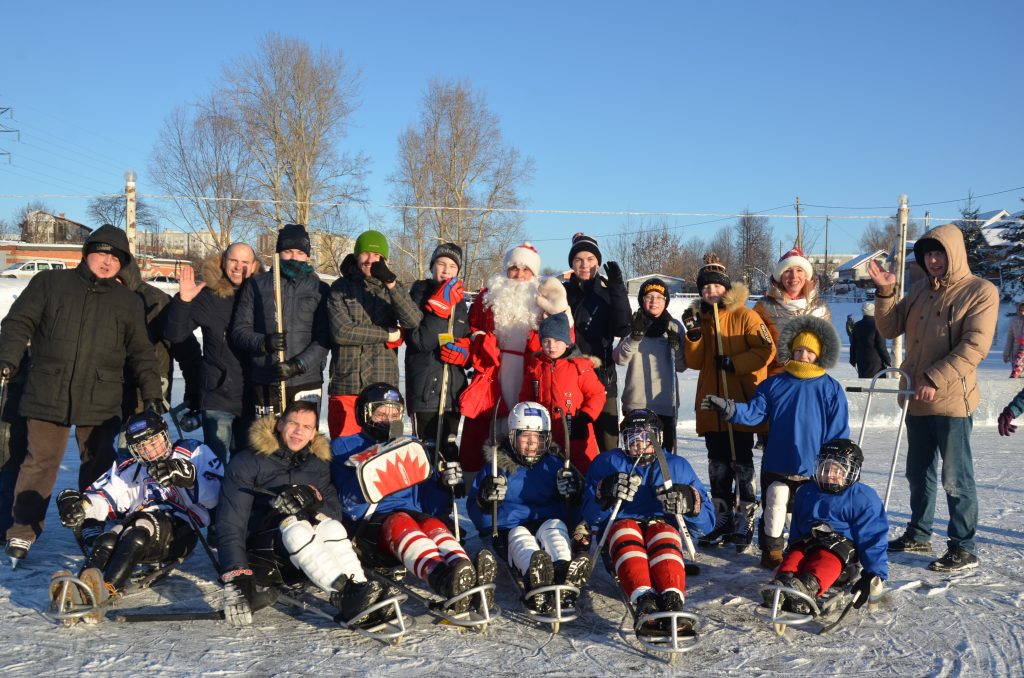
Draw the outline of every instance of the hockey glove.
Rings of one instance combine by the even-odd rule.
[[[693,308],[687,308],[684,312],[681,318],[687,340],[694,342],[701,340],[702,332],[699,312],[694,312]]]
[[[680,336],[676,324],[670,320],[667,327],[666,334],[667,342],[674,355],[680,350],[681,344]],[[673,364],[669,369],[676,369]],[[668,310],[664,312],[668,315]]]
[[[624,282],[622,271],[620,266],[614,261],[609,261],[604,264],[605,272],[607,281],[611,284],[620,285]]]
[[[439,285],[426,303],[426,310],[440,318],[445,319],[449,318],[454,307],[461,303],[465,296],[462,281],[454,278],[441,285]]]
[[[1001,436],[1009,436],[1017,430],[1017,426],[1012,423],[1014,416],[1011,410],[1007,406],[1001,413],[998,418],[998,431]]]
[[[700,404],[700,409],[707,411],[714,411],[718,413],[720,417],[728,421],[735,415],[736,407],[734,400],[727,399],[714,395],[705,395]]]
[[[460,497],[465,496],[465,489],[463,469],[458,461],[450,461],[443,459],[439,462],[440,483],[446,488],[450,488],[455,497]]]
[[[457,366],[464,366],[467,362],[469,358],[469,352],[470,342],[468,338],[462,338],[452,342],[448,342],[440,347],[440,358],[445,363]]]
[[[17,367],[13,364],[7,361],[0,361],[0,377],[5,378],[9,378],[13,377],[17,370]]]
[[[286,337],[286,332],[281,332],[279,333],[269,333],[264,336],[264,345],[265,353],[271,354],[287,350]]]
[[[558,493],[565,499],[572,499],[578,496],[582,490],[579,476],[571,469],[561,468],[556,475],[556,485]]]
[[[631,323],[631,331],[630,336],[635,341],[639,341],[645,336],[647,331],[654,322],[654,318],[641,308],[636,311],[633,315]]]
[[[389,285],[397,280],[397,276],[389,269],[385,260],[382,259],[372,263],[371,268],[371,276],[385,285]]]
[[[587,440],[590,433],[590,425],[593,421],[587,413],[583,411],[577,411],[577,413],[573,416],[570,429],[570,440],[576,441]]]
[[[196,469],[193,464],[183,459],[161,459],[148,464],[148,472],[151,478],[164,487],[175,486],[185,488],[190,488],[194,486],[196,481]]]
[[[190,408],[179,420],[179,424],[183,432],[192,432],[202,427],[203,417],[202,411]]]
[[[239,568],[222,574],[220,579],[223,583],[222,599],[225,619],[234,627],[238,628],[251,625],[253,620],[252,616],[251,601],[253,593],[253,574],[251,569],[245,568]]]
[[[608,509],[618,500],[628,503],[633,500],[641,482],[641,476],[619,472],[619,473],[607,476],[601,482],[598,489],[597,498],[603,508]]]
[[[701,506],[700,496],[696,489],[689,485],[674,485],[667,490],[662,486],[656,490],[655,494],[665,513],[673,515],[680,515],[695,516],[699,514]]]
[[[715,364],[718,369],[730,373],[735,373],[735,366],[730,356],[724,355],[725,356],[719,355],[715,357]]]
[[[143,407],[144,410],[148,410],[158,415],[162,415],[167,412],[167,408],[163,400],[164,399],[148,399],[144,400]]]
[[[297,515],[304,512],[313,514],[323,505],[323,497],[317,488],[310,485],[291,485],[278,494],[276,498],[271,501],[271,507],[278,511],[287,515]]]
[[[81,526],[86,517],[86,507],[88,501],[81,492],[73,489],[64,489],[59,494],[57,498],[57,503],[59,514],[59,518],[62,525],[73,530]]]
[[[881,578],[871,572],[865,571],[861,576],[853,585],[851,589],[854,599],[852,604],[855,609],[859,609],[869,602],[871,593],[872,587],[877,585],[875,581],[881,582]]]
[[[488,476],[482,481],[478,498],[478,502],[481,507],[486,507],[492,504],[502,502],[505,498],[507,491],[507,480],[504,476],[500,475],[498,476]]]
[[[305,366],[299,358],[294,358],[283,362],[274,363],[271,368],[274,379],[278,381],[286,381],[291,378],[305,373]]]

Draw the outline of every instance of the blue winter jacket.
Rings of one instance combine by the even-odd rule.
[[[593,530],[602,531],[611,513],[611,507],[603,508],[597,498],[598,489],[604,478],[620,472],[630,473],[634,461],[620,448],[601,453],[592,463],[586,477],[583,500],[583,517]],[[617,519],[626,518],[641,519],[664,518],[674,525],[674,517],[665,513],[655,495],[656,490],[663,485],[663,477],[658,463],[653,461],[644,465],[637,465],[633,473],[641,476],[642,482],[632,502],[622,504]],[[708,490],[696,475],[691,465],[684,457],[668,453],[667,460],[673,485],[691,485],[697,490],[701,498],[701,508],[698,516],[683,516],[689,531],[698,535],[710,532],[715,525],[715,512]]]
[[[536,526],[549,519],[559,519],[571,526],[578,520],[578,509],[568,510],[564,499],[557,491],[556,475],[563,466],[563,459],[548,453],[531,468],[518,465],[511,457],[506,443],[498,451],[498,474],[507,478],[507,491],[505,499],[500,503],[498,513],[498,528],[504,532],[520,525]],[[483,480],[492,476],[492,468],[489,460],[475,477],[467,499],[467,509],[470,517],[480,534],[490,534],[492,526],[492,516],[490,503],[481,508],[477,503]]]
[[[860,482],[837,494],[822,491],[813,481],[802,485],[796,492],[789,543],[793,543],[810,535],[812,525],[821,522],[829,524],[834,531],[843,535],[852,541],[864,571],[873,573],[888,580],[887,540],[888,522],[882,502],[873,488]]]
[[[354,467],[346,463],[352,456],[374,446],[378,442],[362,433],[335,438],[331,442],[331,473],[333,482],[338,492],[345,521],[349,526],[364,518],[370,505],[365,501]],[[398,511],[416,511],[439,517],[445,517],[451,513],[452,501],[451,493],[442,487],[433,473],[430,478],[416,485],[384,497],[373,512],[382,515]]]
[[[827,374],[811,378],[798,378],[787,372],[783,372],[760,383],[753,397],[746,403],[736,402],[736,412],[730,423],[753,427],[768,418],[770,431],[761,466],[762,471],[790,475],[813,476],[818,454],[824,443],[837,438],[849,438],[848,405],[843,388],[839,382]]]

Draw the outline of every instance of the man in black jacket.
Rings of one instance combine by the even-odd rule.
[[[15,486],[14,523],[7,532],[7,555],[21,560],[43,529],[46,510],[72,425],[76,427],[75,433],[81,459],[78,486],[81,491],[111,466],[114,454],[113,441],[119,429],[126,364],[140,388],[145,407],[160,413],[164,410],[153,347],[148,338],[141,299],[116,281],[119,270],[132,259],[124,231],[106,224],[90,234],[83,247],[83,259],[76,268],[43,272],[33,277],[0,325],[0,375],[11,375],[30,341],[33,356],[19,410],[28,421],[28,452]]]
[[[198,406],[202,411],[203,439],[225,465],[230,454],[246,446],[245,424],[254,406],[244,408],[243,401],[247,394],[242,364],[247,360],[229,341],[228,333],[232,317],[243,285],[260,267],[252,247],[244,243],[234,243],[219,256],[212,256],[203,263],[203,282],[196,283],[194,271],[189,266],[182,270],[177,294],[166,308],[164,334],[169,341],[178,342],[190,337],[196,328],[201,328],[203,339],[202,387]]]
[[[577,346],[584,355],[597,357],[602,363],[595,370],[606,391],[606,402],[598,421],[593,423],[599,449],[603,451],[618,448],[619,426],[616,367],[612,357],[612,352],[616,338],[626,336],[630,330],[632,313],[621,270],[616,262],[610,261],[604,265],[606,277],[598,274],[603,259],[596,241],[582,233],[575,233],[568,259],[573,272],[569,280],[564,283],[570,308],[573,315]],[[585,427],[586,421],[573,422],[576,427]]]
[[[850,339],[850,364],[857,369],[859,378],[871,378],[881,370],[891,366],[891,358],[887,348],[886,342],[877,329],[874,317],[875,307],[873,303],[867,302],[862,305],[863,318],[855,324]]]

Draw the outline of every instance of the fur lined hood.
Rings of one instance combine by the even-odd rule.
[[[604,362],[599,357],[582,353],[577,344],[573,343],[569,347],[564,355],[555,360],[561,360],[582,358],[590,361],[595,369],[600,368]],[[536,358],[545,362],[554,362],[554,360],[548,358],[542,349],[535,351],[532,355]]]
[[[745,305],[750,295],[749,289],[743,282],[733,282],[731,288],[724,294],[720,302],[720,308],[731,310]],[[697,298],[691,303],[690,308],[696,313],[700,313],[703,302],[702,298]]]
[[[521,469],[526,468],[513,459],[510,447],[510,443],[506,437],[495,449],[485,444],[483,450],[484,464],[486,468],[491,469],[491,461],[495,452],[497,455],[497,464],[499,472],[504,472],[509,476]],[[553,444],[546,454],[558,456],[559,448]]]
[[[838,335],[830,322],[812,315],[800,315],[792,318],[781,331],[776,348],[779,363],[784,363],[792,360],[792,350],[790,345],[795,337],[802,332],[808,332],[816,336],[821,344],[822,350],[815,364],[827,370],[833,368],[837,363],[840,350],[840,341]]]
[[[233,297],[237,291],[225,274],[222,267],[222,255],[212,255],[203,261],[201,269],[202,278],[209,290],[215,295],[222,298]],[[256,258],[253,266],[253,270],[250,277],[262,273],[262,263]]]
[[[255,421],[250,429],[250,446],[254,453],[264,456],[271,456],[284,448],[276,434],[277,417],[265,416]],[[323,434],[318,433],[313,439],[307,449],[317,458],[326,463],[330,463],[332,459],[329,442]]]

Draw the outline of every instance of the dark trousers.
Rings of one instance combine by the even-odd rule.
[[[33,419],[29,419],[27,424],[28,434],[28,452],[20,470],[14,491],[13,524],[7,531],[7,538],[19,538],[33,542],[43,530],[45,515],[70,433],[71,427]],[[98,426],[75,426],[75,434],[81,461],[78,477],[78,489],[83,490],[111,467],[114,459],[114,440],[120,428],[120,417],[113,417]]]
[[[458,434],[461,415],[455,412],[445,412],[441,424],[441,452],[447,461],[459,461],[457,445],[449,452],[447,442],[450,435],[454,444],[454,437]],[[419,439],[432,445],[436,442],[438,427],[438,412],[413,412],[416,435]]]
[[[598,447],[601,452],[619,448],[619,428],[618,397],[609,394],[602,411],[593,425]],[[674,435],[673,437],[673,450],[674,448]]]
[[[732,462],[732,453],[729,440],[730,433],[726,431],[716,432],[706,432],[704,436],[709,460],[709,480],[711,497],[725,501],[727,506],[732,506],[735,499],[733,484],[734,478],[739,488],[739,497],[741,502],[756,502],[757,498],[752,452],[754,441],[754,433],[748,432],[732,431],[736,459],[735,468]]]

